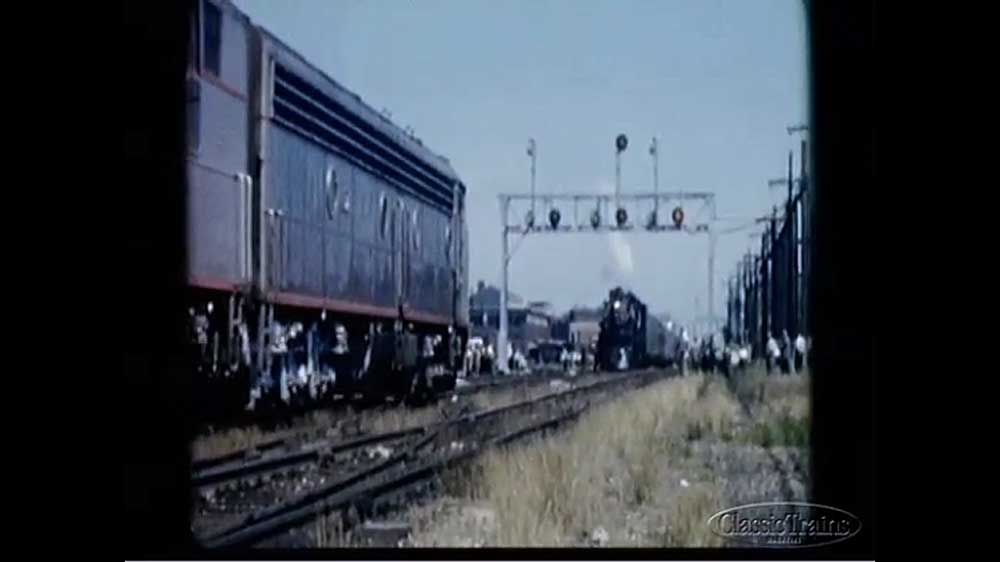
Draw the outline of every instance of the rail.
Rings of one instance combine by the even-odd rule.
[[[476,456],[489,448],[507,445],[559,426],[576,418],[591,405],[590,401],[567,412],[487,440],[457,453],[431,457],[428,462],[418,457],[418,453],[451,426],[491,418],[530,404],[535,405],[552,400],[605,389],[624,382],[635,382],[638,388],[661,378],[663,372],[643,373],[627,372],[610,379],[480,413],[473,413],[423,428],[413,428],[410,432],[425,431],[427,435],[403,451],[372,467],[366,468],[284,504],[247,515],[238,523],[201,539],[202,545],[208,548],[227,548],[252,545],[316,516],[370,500],[429,478],[443,469]],[[394,467],[406,465],[408,461],[417,461],[414,468],[405,469],[401,473],[382,478]]]

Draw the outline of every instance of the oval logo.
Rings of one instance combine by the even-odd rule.
[[[756,547],[793,548],[826,545],[849,539],[861,530],[861,520],[852,514],[839,508],[803,502],[769,502],[739,506],[721,511],[709,518],[708,524],[712,532],[728,541]]]

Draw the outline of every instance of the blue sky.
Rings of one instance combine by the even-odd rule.
[[[599,192],[614,189],[614,136],[625,132],[631,143],[622,160],[622,192],[652,190],[652,161],[647,150],[653,134],[659,138],[659,189],[714,191],[720,217],[750,217],[769,211],[785,188],[767,189],[767,179],[785,176],[788,150],[794,149],[797,169],[799,138],[787,135],[785,126],[805,122],[808,113],[805,21],[801,0],[502,1],[498,0],[236,0],[239,7],[376,109],[387,108],[398,125],[412,127],[427,146],[448,158],[469,188],[470,280],[499,284],[501,238],[498,193],[530,190],[530,162],[524,150],[530,136],[538,145],[537,193],[561,191]],[[510,264],[510,288],[531,300],[550,300],[558,310],[601,302],[613,284],[629,286],[657,312],[668,312],[685,321],[705,312],[708,238],[676,234],[587,235],[538,235],[523,241]],[[750,230],[719,237],[716,252],[715,311],[724,316],[725,281],[741,255],[760,240],[747,238]],[[697,206],[685,208],[689,217],[697,215]]]

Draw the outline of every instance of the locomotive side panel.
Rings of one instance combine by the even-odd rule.
[[[249,227],[247,221],[250,202],[249,189],[232,175],[225,174],[192,161],[189,166],[188,195],[187,202],[188,270],[191,281],[200,286],[219,289],[228,289],[250,280],[248,237]]]
[[[374,283],[377,269],[375,262],[375,240],[376,221],[375,202],[377,195],[373,185],[365,181],[366,177],[358,167],[351,166],[349,187],[341,190],[335,197],[340,213],[350,217],[351,241],[350,277],[348,283],[350,295],[361,302],[374,303]]]
[[[458,251],[459,257],[458,263],[459,271],[459,294],[456,306],[458,311],[459,325],[465,327],[469,327],[469,309],[461,304],[468,302],[469,294],[469,275],[468,266],[470,257],[469,252],[469,239],[468,224],[466,219],[464,194],[459,193],[459,222],[460,246]]]
[[[435,315],[444,318],[451,318],[451,306],[452,284],[448,269],[448,255],[445,244],[446,233],[450,218],[441,211],[421,204],[419,210],[419,235],[413,263],[415,280],[413,298],[414,305]]]
[[[276,254],[266,260],[278,290],[362,305],[368,313],[391,317],[400,298],[407,304],[414,320],[446,324],[451,322],[453,290],[448,262],[456,256],[427,252],[434,244],[436,232],[451,228],[452,194],[459,184],[448,166],[418,143],[395,130],[359,101],[274,38],[262,31],[262,57],[272,61],[267,79],[274,81],[270,103],[273,117],[267,121],[264,205],[275,212],[266,213],[267,250]]]
[[[197,79],[199,92],[198,133],[194,150],[199,162],[229,173],[246,172],[248,151],[247,122],[249,81],[248,77],[249,21],[227,3],[218,3],[211,0],[202,0],[199,12],[195,16],[201,24],[197,60],[192,61],[189,78]]]
[[[248,180],[248,145],[247,94],[248,20],[227,3],[201,0],[190,14],[194,31],[188,74],[188,161],[187,236],[189,278],[195,285],[225,290],[249,282],[252,276],[251,233],[252,186]]]
[[[392,209],[395,204],[392,191],[383,180],[367,170],[355,166],[353,170],[358,200],[365,200],[365,210],[357,216],[354,224],[359,253],[356,268],[357,284],[365,284],[365,293],[377,307],[390,308],[395,304],[393,264],[391,248],[392,238]],[[368,264],[360,263],[367,255]]]
[[[269,262],[275,290],[297,292],[317,297],[343,298],[349,296],[348,275],[350,271],[351,221],[350,212],[344,210],[343,199],[352,187],[352,169],[345,161],[327,153],[319,147],[280,127],[270,127],[267,160],[267,199],[264,206],[277,212],[267,213],[268,231],[275,252]]]

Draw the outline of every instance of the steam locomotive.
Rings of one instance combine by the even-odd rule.
[[[647,306],[632,293],[617,286],[609,292],[609,298],[604,302],[597,347],[597,364],[600,369],[608,371],[619,371],[650,367],[664,367],[673,364],[678,353],[679,336],[648,312]]]
[[[203,411],[239,410],[320,400],[333,394],[408,395],[452,389],[468,329],[467,296],[468,233],[465,215],[466,188],[447,160],[431,151],[410,132],[402,130],[237,9],[229,0],[196,0],[190,3],[190,60],[187,75],[188,180],[186,185],[190,342],[198,376],[196,393]]]

